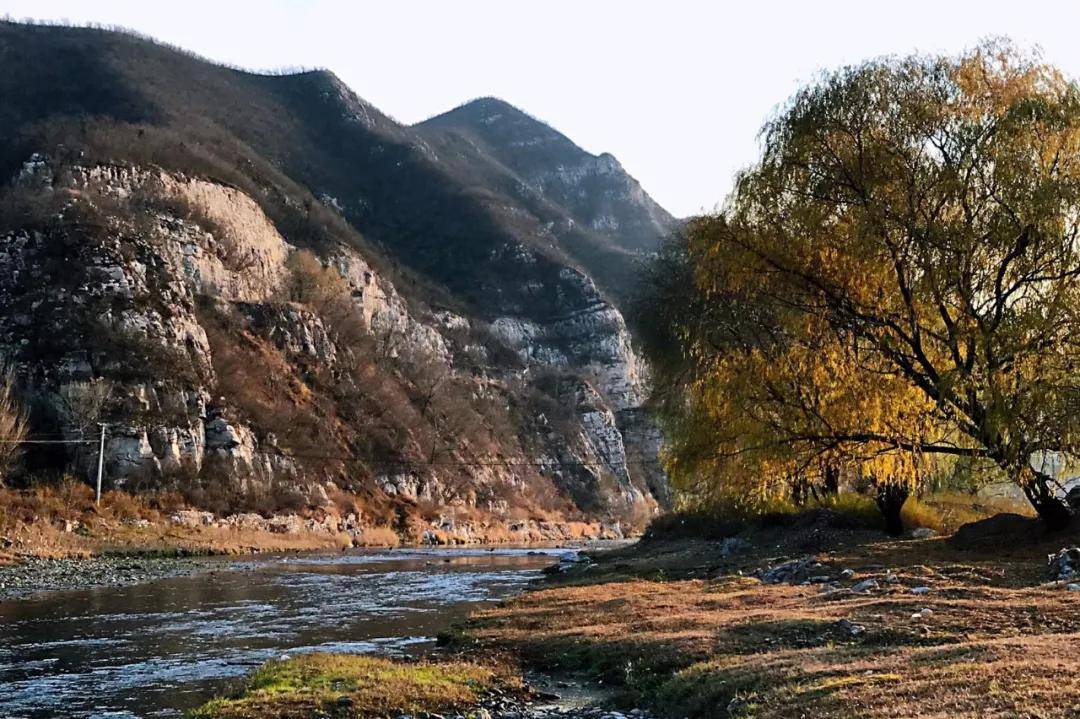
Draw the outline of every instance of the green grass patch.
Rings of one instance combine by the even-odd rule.
[[[189,714],[190,719],[278,719],[308,717],[320,712],[335,717],[377,717],[424,712],[440,713],[465,711],[498,682],[495,670],[463,662],[425,662],[409,663],[368,656],[331,654],[308,654],[285,660],[269,662],[254,673],[236,695],[211,701]]]
[[[674,674],[656,693],[654,704],[672,709],[675,715],[693,717],[724,717],[731,716],[746,717],[753,716],[757,708],[760,694],[768,688],[765,676],[750,665],[726,665],[720,662],[710,661],[695,664]]]

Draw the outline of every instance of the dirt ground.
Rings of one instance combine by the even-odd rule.
[[[960,549],[944,538],[889,540],[868,530],[836,530],[811,522],[809,526],[756,529],[727,542],[689,539],[645,541],[638,546],[595,556],[595,564],[578,567],[556,578],[552,585],[480,613],[466,626],[461,641],[516,654],[531,666],[577,673],[618,688],[628,705],[646,706],[669,717],[1079,717],[1080,705],[1080,593],[1048,581],[1047,553],[1080,543],[1080,532],[1047,537],[1032,528],[993,538],[976,548]],[[778,583],[766,583],[754,575],[792,560],[802,561],[802,570]]]

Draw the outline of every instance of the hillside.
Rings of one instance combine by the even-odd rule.
[[[6,178],[0,210],[0,352],[15,364],[35,435],[81,440],[98,420],[110,423],[105,473],[118,487],[177,490],[214,510],[319,506],[344,492],[372,522],[467,533],[462,524],[583,519],[640,522],[666,497],[656,462],[657,432],[641,408],[645,378],[620,309],[640,254],[656,246],[673,222],[609,156],[592,157],[555,131],[500,102],[513,127],[477,124],[497,101],[476,102],[412,128],[394,122],[324,70],[272,77],[226,68],[135,36],[106,30],[0,24],[0,140],[0,177]],[[29,450],[20,476],[90,472],[97,450],[90,444]],[[548,149],[514,137],[548,137]]]
[[[658,237],[664,237],[674,229],[676,222],[670,214],[656,203],[610,154],[591,155],[556,130],[498,98],[480,98],[426,121],[416,127],[428,133],[457,134],[512,173],[528,190],[565,211],[572,227],[596,234],[616,249],[627,251],[655,251]]]

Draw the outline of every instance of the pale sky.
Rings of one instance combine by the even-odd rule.
[[[941,0],[741,2],[594,0],[385,0],[381,2],[347,2],[343,0],[182,0],[174,3],[143,0],[0,0],[0,15],[124,25],[219,61],[254,69],[315,65],[333,70],[360,95],[400,121],[411,124],[484,94],[501,97],[554,126],[592,153],[612,152],[660,203],[679,217],[715,207],[730,189],[733,175],[756,158],[758,129],[772,110],[818,71],[884,54],[960,51],[987,36],[1004,34],[1024,47],[1040,46],[1045,57],[1075,77],[1080,75],[1080,2],[1018,2]]]

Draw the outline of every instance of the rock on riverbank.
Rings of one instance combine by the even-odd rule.
[[[186,575],[207,569],[208,561],[204,558],[144,557],[106,557],[87,559],[61,559],[27,558],[20,563],[0,566],[0,600],[19,599],[42,591],[67,590],[130,585],[169,577]]]

